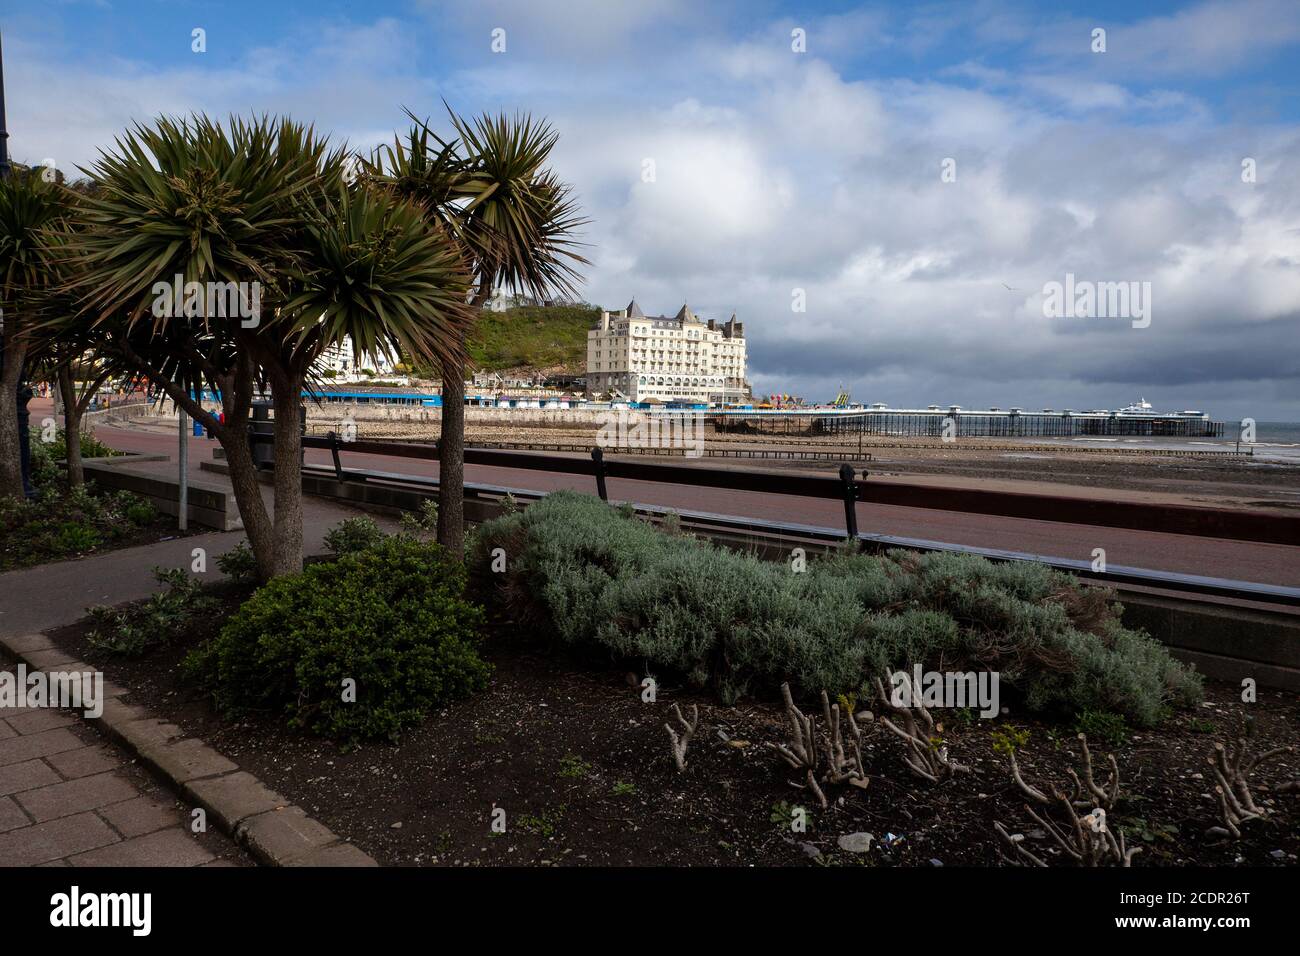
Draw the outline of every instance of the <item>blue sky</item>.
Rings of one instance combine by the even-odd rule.
[[[613,308],[635,296],[649,311],[673,313],[685,299],[700,314],[745,320],[755,387],[828,398],[842,382],[861,400],[911,404],[1115,406],[1144,395],[1161,407],[1200,407],[1224,417],[1300,418],[1300,4],[1295,0],[1123,3],[978,2],[918,4],[545,0],[276,3],[47,1],[2,13],[11,150],[17,160],[84,166],[128,122],[166,112],[288,112],[366,149],[403,126],[402,107],[439,118],[443,97],[460,111],[527,110],[548,116],[562,136],[555,163],[592,219],[585,297]],[[1154,309],[1150,326],[1043,318],[1041,289],[1069,273],[1096,281],[1150,281]],[[206,30],[206,53],[190,50],[195,27]],[[1096,28],[1106,30],[1106,52],[1089,49]],[[955,160],[956,181],[939,178],[943,160]],[[806,31],[806,52],[790,48],[795,29]],[[492,50],[492,30],[505,30],[506,51]],[[790,308],[795,289],[805,292],[807,312]],[[1245,158],[1257,168],[1253,183],[1241,180]]]

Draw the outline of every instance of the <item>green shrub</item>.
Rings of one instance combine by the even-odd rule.
[[[67,456],[66,431],[59,427],[52,441],[47,442],[41,441],[34,431],[31,446],[34,454],[38,446],[53,461],[65,460]],[[98,440],[91,434],[83,432],[78,435],[82,459],[119,456],[123,453],[111,448]]]
[[[1108,712],[1086,709],[1077,717],[1076,730],[1094,741],[1104,742],[1114,749],[1127,743],[1130,733],[1125,719],[1122,715]]]
[[[106,543],[129,536],[140,527],[153,523],[157,516],[152,506],[140,496],[127,491],[108,492],[86,485],[69,491],[55,467],[53,478],[36,477],[37,495],[31,500],[0,498],[0,571],[29,566],[47,561],[73,557],[99,548]],[[35,472],[51,464],[43,445],[36,443],[33,447]]]
[[[271,711],[286,714],[292,724],[342,740],[392,737],[433,710],[485,687],[491,668],[477,654],[483,620],[483,609],[464,598],[464,567],[447,559],[440,547],[395,535],[370,548],[341,555],[337,561],[312,564],[302,574],[276,578],[253,595],[227,623],[218,637],[186,658],[184,671],[210,690],[219,709],[231,715],[252,711]],[[345,681],[355,681],[355,703],[344,700]]]
[[[374,548],[385,540],[386,536],[373,519],[364,515],[346,519],[325,534],[323,542],[328,550],[337,555],[347,555]]]
[[[843,552],[811,562],[804,573],[680,535],[664,534],[593,497],[558,491],[525,510],[481,525],[469,557],[476,588],[525,634],[546,633],[559,642],[674,669],[698,685],[711,684],[727,702],[754,688],[771,690],[787,679],[804,693],[869,691],[864,682],[919,663],[931,671],[997,670],[1002,684],[1033,710],[1077,713],[1089,708],[1122,714],[1143,727],[1158,722],[1167,704],[1190,704],[1201,697],[1200,679],[1146,634],[1125,629],[1106,593],[1038,564],[992,562],[966,555],[893,552],[882,556]],[[505,574],[491,573],[491,550],[501,547],[509,557]]]
[[[30,444],[30,476],[32,485],[39,491],[45,488],[56,486],[62,478],[61,470],[57,463],[57,459],[50,451],[48,444],[33,439]]]
[[[219,570],[232,581],[238,584],[248,584],[255,583],[258,579],[258,569],[255,555],[249,547],[246,540],[241,540],[234,548],[217,557],[216,562]]]
[[[54,543],[57,550],[67,555],[78,554],[91,550],[101,543],[100,533],[94,528],[88,525],[74,521],[67,521],[60,524],[57,530]]]
[[[992,749],[996,752],[1011,755],[1026,746],[1030,738],[1030,732],[1026,729],[1017,728],[1013,725],[1007,725],[1000,728],[996,728],[991,731]]]
[[[91,628],[86,638],[90,645],[112,653],[127,656],[139,656],[157,647],[167,645],[179,638],[216,604],[215,600],[205,594],[199,581],[182,568],[164,569],[155,566],[153,573],[158,582],[167,588],[145,600],[121,609],[98,607],[90,609]]]
[[[147,526],[152,524],[158,519],[158,513],[155,507],[150,501],[141,500],[127,506],[124,513],[127,519],[133,524],[139,526]]]
[[[437,533],[438,507],[436,500],[432,499],[424,499],[416,512],[404,512],[399,521],[401,533],[418,538]]]

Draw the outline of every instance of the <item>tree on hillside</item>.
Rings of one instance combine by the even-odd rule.
[[[408,111],[415,124],[404,138],[376,152],[365,169],[370,177],[398,195],[418,202],[430,219],[454,237],[472,281],[467,302],[476,317],[497,287],[523,291],[539,299],[572,294],[579,276],[576,267],[587,262],[577,251],[576,232],[584,223],[568,188],[546,166],[559,135],[547,124],[525,116],[483,116],[470,122],[449,113],[457,139],[443,140]],[[466,365],[463,348],[442,360],[442,420],[440,441],[438,541],[458,555],[462,551],[464,538],[464,413]]]
[[[345,175],[349,156],[310,129],[287,119],[231,120],[226,126],[198,116],[134,126],[87,171],[99,189],[85,201],[75,244],[80,268],[72,284],[81,304],[82,321],[109,328],[114,349],[214,435],[224,448],[240,513],[263,579],[302,569],[302,538],[299,407],[310,369],[323,350],[351,335],[359,352],[393,352],[400,347],[437,362],[464,337],[468,276],[450,239],[414,205]],[[266,511],[246,435],[254,393],[269,385],[274,407],[274,513]],[[198,401],[204,388],[218,397],[225,420]],[[178,284],[184,295],[161,308],[159,291]]]

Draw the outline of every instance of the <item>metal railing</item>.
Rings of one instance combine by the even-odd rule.
[[[1102,526],[1300,546],[1300,517],[1173,505],[1144,505],[1022,493],[939,488],[898,483],[871,484],[864,469],[860,479],[851,465],[843,464],[837,477],[747,471],[608,459],[599,446],[583,457],[563,457],[467,446],[464,462],[502,468],[590,476],[602,500],[609,500],[608,479],[660,482],[842,501],[844,509],[844,529],[700,512],[676,511],[683,521],[705,529],[828,542],[856,539],[860,548],[900,548],[974,554],[996,561],[1030,561],[1113,586],[1150,588],[1190,597],[1261,602],[1288,608],[1300,608],[1300,588],[1246,581],[1114,565],[1099,573],[1086,561],[859,531],[856,504],[871,503]],[[332,477],[339,482],[374,482],[416,487],[425,493],[438,486],[435,478],[343,467],[342,452],[433,461],[439,456],[437,443],[342,441],[333,433],[326,437],[303,437],[303,447],[331,451]],[[466,482],[466,493],[543,497],[543,492]],[[270,442],[271,435],[250,433],[250,442]],[[667,513],[666,508],[638,505],[646,513]]]
[[[592,448],[587,457],[547,455],[500,449],[466,447],[464,463],[514,469],[589,476],[594,479],[599,496],[607,498],[606,479],[622,479],[843,501],[847,533],[857,535],[857,503],[864,503],[1131,530],[1295,546],[1300,545],[1300,515],[1253,512],[1245,510],[1061,496],[1029,492],[946,488],[901,482],[870,482],[864,469],[860,479],[851,464],[841,464],[838,477],[726,469],[681,464],[610,459],[600,447]],[[330,450],[338,480],[348,478],[340,457],[342,452],[437,461],[437,443],[343,441],[332,435],[303,438],[304,447]],[[258,435],[256,441],[270,441],[270,436]]]

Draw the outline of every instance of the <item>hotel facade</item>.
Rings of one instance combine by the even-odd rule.
[[[588,332],[586,380],[587,398],[613,400],[707,403],[712,405],[749,402],[751,390],[746,378],[746,351],[743,323],[737,322],[734,314],[726,323],[698,319],[685,304],[674,317],[646,315],[633,299],[625,309],[614,312],[602,311],[598,324]]]

